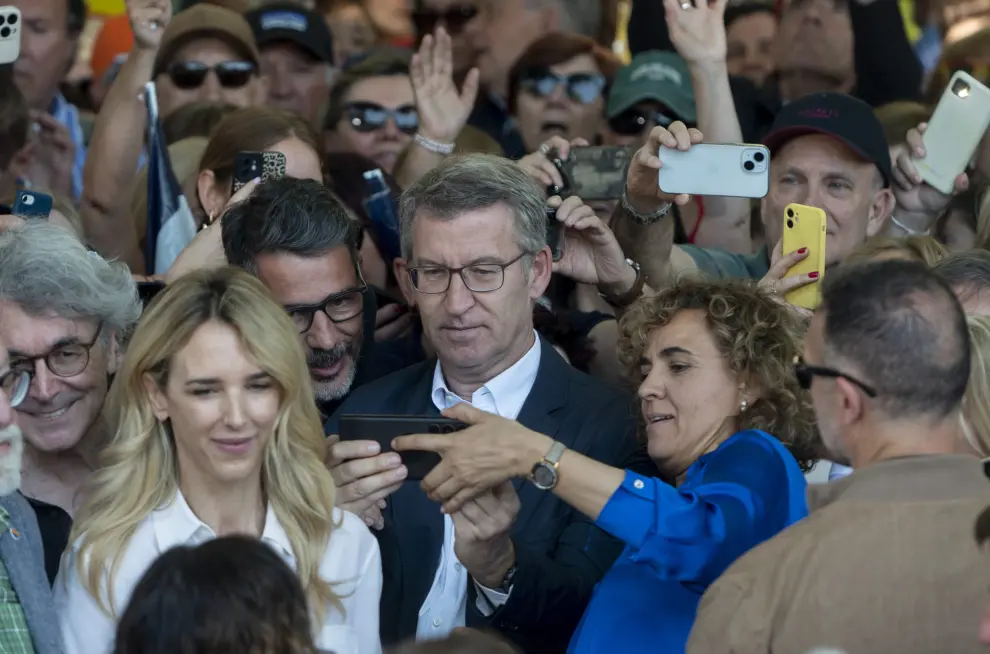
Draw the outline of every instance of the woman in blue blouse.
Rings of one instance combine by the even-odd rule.
[[[567,449],[558,459],[552,491],[627,545],[623,553],[599,583],[568,650],[576,654],[610,652],[683,652],[702,593],[737,557],[807,515],[804,473],[816,457],[818,440],[811,403],[795,379],[791,365],[800,352],[801,317],[747,281],[705,281],[685,279],[654,297],[641,299],[621,320],[620,358],[639,385],[638,390],[648,452],[658,468],[658,478],[650,478],[604,465]],[[456,434],[396,438],[395,449],[431,449],[442,453],[444,461],[422,482],[432,498],[444,503],[444,512],[455,512],[465,500],[512,477],[530,477],[540,462],[553,457],[554,439],[461,403],[444,414],[475,426]]]

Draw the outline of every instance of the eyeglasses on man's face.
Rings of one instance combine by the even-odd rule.
[[[797,358],[792,366],[799,385],[803,390],[810,390],[814,376],[837,379],[839,378],[844,379],[858,387],[869,397],[873,398],[877,397],[877,392],[873,387],[847,374],[832,368],[818,366],[806,364],[801,358]]]
[[[458,268],[449,268],[444,266],[429,264],[410,267],[409,272],[414,289],[418,292],[426,294],[441,294],[448,291],[453,274],[458,274],[469,291],[480,293],[493,292],[503,288],[505,277],[505,270],[531,253],[523,252],[511,260],[504,263],[476,263]]]
[[[311,327],[317,312],[322,312],[335,324],[347,322],[363,314],[364,306],[364,293],[368,287],[363,285],[356,288],[332,294],[320,302],[312,305],[292,305],[285,308],[294,325],[300,334],[307,332]]]
[[[87,367],[91,359],[91,351],[98,341],[103,330],[102,323],[97,329],[91,341],[87,342],[69,343],[62,344],[55,347],[47,353],[33,357],[11,356],[10,365],[12,370],[26,372],[33,377],[36,361],[44,361],[47,368],[54,375],[64,378],[73,377],[82,373]]]
[[[25,370],[16,370],[12,369],[0,376],[0,388],[7,397],[10,403],[11,407],[16,409],[24,400],[27,396],[30,388],[31,378],[31,374]]]

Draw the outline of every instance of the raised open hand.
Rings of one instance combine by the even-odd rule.
[[[419,50],[413,57],[410,71],[420,123],[419,130],[423,137],[445,144],[452,144],[465,125],[474,106],[479,86],[479,72],[477,68],[472,69],[466,77],[460,93],[453,79],[452,47],[450,35],[441,27],[436,30],[435,35],[425,35]]]
[[[172,0],[126,0],[126,7],[134,38],[135,47],[150,50],[157,50],[161,43],[164,32],[172,17]]]
[[[724,17],[727,0],[715,0],[711,4],[706,0],[701,0],[695,5],[681,7],[689,3],[681,0],[664,0],[665,16],[671,41],[682,58],[689,64],[724,63],[727,55],[727,41]]]

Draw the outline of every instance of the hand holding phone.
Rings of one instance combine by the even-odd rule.
[[[342,441],[368,441],[377,443],[382,453],[393,452],[392,441],[399,436],[428,433],[445,434],[465,429],[468,426],[461,422],[437,416],[345,415],[340,417],[340,437]],[[441,456],[435,452],[421,451],[405,451],[398,453],[402,463],[408,471],[405,479],[409,481],[421,481],[441,460]]]
[[[563,196],[576,195],[585,201],[600,200],[609,200],[621,198],[627,169],[634,151],[631,147],[615,146],[572,147],[566,159],[554,158],[553,163],[561,172],[563,187],[557,191]]]
[[[705,144],[699,143],[686,150],[659,148],[658,155],[661,165],[658,175],[658,188],[668,195],[711,196],[762,198],[768,193],[770,153],[767,147],[760,145]]]
[[[3,5],[0,9],[0,65],[13,64],[19,57],[21,45],[21,13],[17,7]]]
[[[781,243],[782,253],[803,252],[806,256],[787,270],[786,277],[806,281],[798,287],[785,292],[784,298],[792,305],[813,311],[820,302],[822,281],[824,276],[826,259],[826,213],[820,208],[797,204],[789,204],[785,209],[783,220],[784,224]]]
[[[262,182],[285,177],[286,173],[286,157],[282,152],[239,152],[235,158],[233,182],[233,192],[236,192],[252,180],[260,178]]]

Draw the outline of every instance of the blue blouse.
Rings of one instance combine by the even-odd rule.
[[[707,588],[737,557],[808,515],[805,478],[795,459],[778,440],[761,431],[745,431],[734,434],[715,450],[701,457],[688,470],[684,481],[677,489],[658,479],[645,477],[627,471],[625,479],[601,512],[596,525],[627,543],[624,551],[597,586],[568,650],[570,654],[598,654],[602,652],[683,654],[701,596]]]

